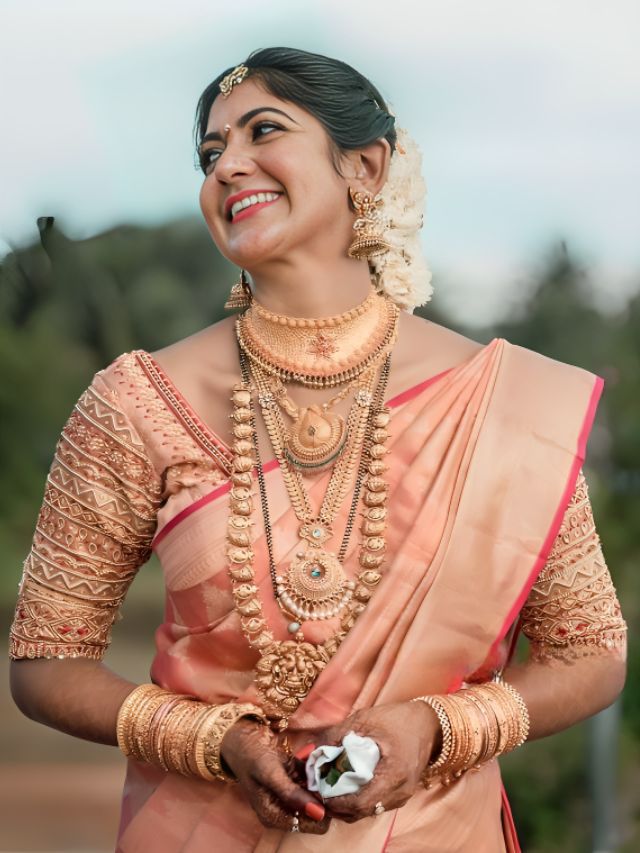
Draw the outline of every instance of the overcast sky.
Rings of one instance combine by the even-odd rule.
[[[160,223],[182,215],[196,214],[200,177],[193,167],[192,128],[195,104],[202,89],[223,68],[239,63],[253,48],[277,45],[294,46],[345,59],[371,78],[393,104],[399,120],[416,137],[423,151],[428,193],[424,238],[427,259],[447,292],[445,302],[466,319],[490,317],[514,293],[523,274],[535,266],[551,242],[565,237],[576,256],[586,261],[607,299],[640,284],[640,4],[635,0],[539,0],[530,4],[513,0],[449,0],[420,2],[364,0],[202,2],[26,0],[0,0],[0,68],[3,126],[0,144],[0,250],[36,239],[35,217],[54,214],[70,236],[85,237],[119,223]]]

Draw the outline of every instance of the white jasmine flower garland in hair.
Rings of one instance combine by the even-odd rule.
[[[397,127],[397,147],[391,158],[388,179],[380,194],[385,202],[382,212],[384,219],[383,239],[392,247],[389,251],[369,259],[369,264],[379,290],[383,291],[401,308],[410,312],[429,301],[433,292],[431,281],[432,276],[423,254],[420,238],[420,231],[422,227],[426,187],[422,172],[422,157],[417,145],[404,128]]]

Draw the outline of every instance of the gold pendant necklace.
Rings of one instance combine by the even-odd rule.
[[[362,377],[349,414],[345,448],[333,469],[323,501],[317,516],[314,513],[300,473],[290,464],[285,443],[286,429],[273,395],[269,390],[269,378],[256,366],[252,364],[252,373],[258,389],[258,398],[275,455],[279,462],[294,511],[301,524],[298,534],[306,547],[300,549],[286,571],[276,576],[275,592],[278,604],[289,620],[288,631],[296,636],[300,632],[303,621],[333,618],[341,613],[351,600],[355,584],[346,577],[338,556],[322,547],[333,535],[331,525],[348,490],[363,444],[369,412],[373,397],[374,371],[370,370]]]
[[[331,412],[331,408],[343,399],[359,383],[359,379],[352,380],[340,392],[321,404],[304,407],[297,406],[287,393],[284,383],[276,377],[268,376],[267,381],[275,401],[283,412],[293,421],[283,436],[284,451],[290,464],[300,469],[318,471],[323,469],[334,462],[345,446],[347,435],[347,426],[345,420],[341,415]],[[377,367],[377,361],[372,364],[373,369]]]
[[[227,552],[232,591],[244,634],[250,646],[258,651],[260,658],[256,666],[256,685],[263,698],[265,710],[280,730],[286,729],[289,717],[295,712],[362,612],[381,579],[380,568],[384,557],[383,532],[377,528],[373,537],[367,527],[369,523],[384,525],[386,489],[382,476],[385,469],[383,460],[390,412],[383,404],[390,363],[390,354],[385,360],[372,404],[347,525],[347,534],[354,522],[361,486],[365,505],[360,554],[360,569],[352,599],[342,613],[339,628],[325,642],[318,644],[305,642],[299,633],[297,639],[278,641],[268,627],[254,580],[253,551],[250,545],[235,545],[231,538],[231,530],[243,532],[250,526],[253,500],[242,491],[236,492],[236,487],[245,487],[253,465],[255,456],[269,558],[269,568],[275,588],[277,576],[273,552],[273,536],[266,497],[266,487],[255,430],[255,419],[252,411],[249,372],[241,353],[242,384],[234,386],[232,398],[234,409],[232,416],[234,437]],[[247,429],[253,441],[247,447]]]

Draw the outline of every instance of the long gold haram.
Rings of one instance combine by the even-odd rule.
[[[267,624],[256,586],[249,532],[253,507],[251,474],[256,456],[267,540],[272,560],[272,532],[269,519],[263,470],[259,455],[247,365],[241,354],[244,381],[234,386],[232,397],[234,409],[232,416],[234,437],[227,552],[232,591],[244,634],[250,646],[259,652],[260,658],[256,666],[256,684],[262,696],[266,713],[284,729],[288,719],[299,706],[365,607],[381,578],[380,569],[384,558],[387,488],[381,476],[385,469],[383,458],[387,451],[385,444],[391,410],[383,405],[390,364],[390,353],[385,361],[374,397],[363,445],[357,480],[364,486],[363,502],[365,506],[361,528],[362,536],[359,560],[361,568],[352,600],[341,618],[339,629],[322,644],[293,640],[277,641]],[[356,501],[353,500],[348,525],[353,523]]]

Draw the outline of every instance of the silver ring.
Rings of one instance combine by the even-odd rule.
[[[292,824],[290,832],[292,833],[296,833],[300,831],[299,826],[299,814],[300,813],[296,812],[293,817],[292,820]]]
[[[385,812],[385,808],[382,802],[377,802],[374,807],[374,815],[377,816]]]

